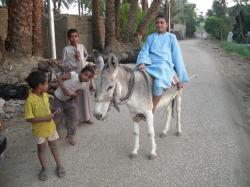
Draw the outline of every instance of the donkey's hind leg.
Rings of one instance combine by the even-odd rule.
[[[134,127],[134,131],[133,133],[135,138],[135,142],[133,151],[131,152],[130,157],[131,159],[136,158],[138,153],[139,147],[139,123],[134,121],[133,123]]]
[[[177,131],[176,135],[179,136],[181,135],[181,124],[180,120],[181,116],[181,104],[182,90],[180,90],[176,97],[176,114],[177,112],[176,125]]]
[[[168,104],[165,109],[166,109],[166,113],[167,117],[165,126],[161,134],[160,133],[160,137],[166,137],[167,133],[169,130],[170,125],[171,121],[172,109],[172,104]]]

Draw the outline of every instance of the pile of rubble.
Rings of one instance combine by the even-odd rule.
[[[38,68],[38,64],[41,63],[46,62],[51,60],[40,58],[42,57],[35,57],[31,56],[33,57],[16,57],[6,58],[4,62],[0,63],[0,77],[1,83],[12,84],[18,84],[23,83],[25,78],[27,78],[27,77],[31,71],[39,69]]]
[[[12,118],[16,117],[22,114],[23,114],[24,110],[24,100],[15,100],[13,99],[6,101],[4,99],[0,98],[0,117],[4,120],[8,120]]]

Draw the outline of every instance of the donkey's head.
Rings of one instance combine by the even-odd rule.
[[[108,58],[107,62],[104,67],[100,72],[97,79],[96,84],[96,102],[94,112],[94,116],[99,120],[104,120],[108,112],[111,102],[113,98],[114,92],[116,88],[117,83],[118,65],[119,65],[117,57],[112,53],[108,54]]]

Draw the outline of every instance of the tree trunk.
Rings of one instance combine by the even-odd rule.
[[[119,12],[121,1],[119,0],[115,0],[115,20],[116,34],[116,38],[119,39],[120,35],[120,17]]]
[[[128,41],[132,41],[133,37],[134,29],[136,22],[136,15],[138,4],[138,0],[133,0],[135,1],[131,1],[130,6],[130,10],[128,19],[127,32],[125,40]]]
[[[142,7],[142,11],[145,12],[147,12],[148,8],[148,0],[142,0],[141,3]]]
[[[92,23],[93,41],[93,48],[94,48],[101,51],[104,49],[104,45],[105,31],[102,31],[102,25],[101,14],[101,10],[100,3],[101,5],[101,0],[92,0]]]
[[[137,30],[137,36],[140,37],[144,35],[145,34],[145,30],[148,26],[151,20],[157,15],[160,4],[160,0],[154,0],[151,5],[149,10],[148,10],[147,14],[142,21]]]
[[[116,42],[116,36],[115,31],[116,33],[115,24],[115,0],[106,0],[106,10],[105,15],[106,13],[105,24],[105,48],[108,47],[112,48],[112,46],[114,46]]]
[[[239,21],[240,31],[240,35],[242,40],[245,41],[245,38],[243,28],[243,13],[244,12],[240,11],[239,16]]]
[[[5,46],[7,51],[13,53],[11,54],[20,55],[31,55],[32,53],[32,17],[33,1],[29,0],[10,0],[8,4],[8,32],[6,41]]]
[[[32,54],[35,56],[41,56],[42,54],[42,34],[41,27],[43,8],[43,0],[33,0],[33,39],[33,47]]]

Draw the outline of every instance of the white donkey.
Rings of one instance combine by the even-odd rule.
[[[155,130],[154,129],[154,117],[152,111],[153,104],[152,101],[152,89],[153,81],[151,77],[146,73],[139,71],[134,71],[129,67],[125,65],[120,65],[115,55],[110,53],[106,64],[102,70],[99,74],[96,83],[96,102],[94,112],[94,116],[99,120],[104,120],[112,103],[117,108],[119,104],[126,103],[129,109],[131,117],[133,118],[134,129],[135,143],[134,148],[130,155],[131,158],[135,158],[137,156],[139,148],[139,122],[142,118],[146,121],[148,128],[148,134],[151,141],[151,150],[148,159],[154,159],[156,155]],[[176,108],[177,118],[176,122],[177,130],[177,135],[181,135],[181,125],[180,121],[181,109],[181,93],[183,92],[175,87],[167,89],[167,90],[162,97],[157,107],[165,106],[167,114],[167,118],[165,126],[161,135],[161,137],[165,137],[169,129],[170,124],[171,120],[172,106],[172,102],[175,98],[176,104]]]

